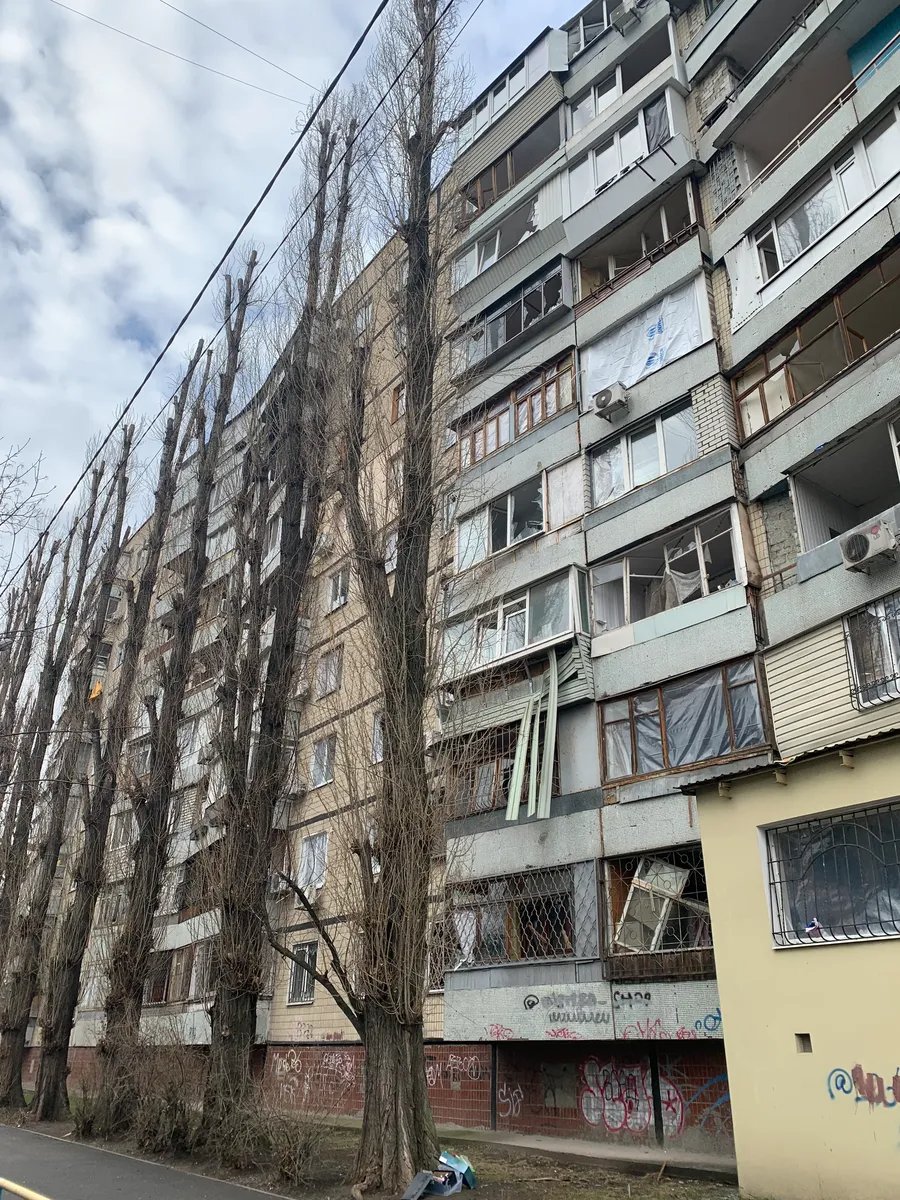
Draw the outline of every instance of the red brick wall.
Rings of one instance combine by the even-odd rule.
[[[731,1116],[723,1046],[712,1043],[628,1043],[504,1043],[498,1046],[497,1095],[497,1129],[523,1133],[537,1133],[652,1146],[657,1141],[650,1053],[658,1053],[660,1090],[664,1141],[699,1150],[733,1153]]]
[[[492,1048],[490,1044],[478,1044],[458,1045],[441,1043],[426,1045],[426,1073],[433,1112],[437,1123],[458,1125],[463,1127],[489,1129],[491,1124],[492,1063]]]

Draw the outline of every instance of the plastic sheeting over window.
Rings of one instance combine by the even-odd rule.
[[[590,396],[618,382],[628,387],[699,347],[705,338],[698,297],[698,280],[692,280],[605,335],[582,352],[586,395]]]
[[[605,777],[607,781],[679,768],[687,765],[724,757],[762,745],[765,740],[755,669],[751,659],[699,673],[603,706]]]

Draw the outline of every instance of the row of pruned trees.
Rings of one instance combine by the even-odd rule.
[[[451,119],[461,103],[461,79],[450,58],[453,24],[435,0],[398,0],[386,17],[365,87],[324,106],[304,143],[303,175],[283,250],[283,281],[264,298],[255,251],[222,281],[222,342],[195,348],[171,403],[158,456],[152,508],[138,529],[141,431],[128,426],[89,475],[77,514],[57,539],[42,538],[4,609],[0,665],[0,1103],[23,1105],[22,1071],[30,1014],[39,995],[42,1054],[33,1105],[39,1119],[57,1119],[66,1108],[67,1060],[97,905],[104,886],[111,813],[126,798],[135,818],[125,903],[105,964],[97,1128],[111,1133],[127,1129],[138,1086],[130,1072],[169,860],[179,737],[206,595],[213,579],[209,523],[217,480],[234,471],[236,482],[228,513],[234,537],[221,585],[215,720],[210,749],[218,783],[219,845],[205,890],[218,915],[204,1115],[208,1128],[222,1127],[250,1096],[252,1050],[272,946],[291,959],[269,905],[275,815],[292,789],[291,724],[302,647],[300,631],[314,579],[316,548],[334,496],[340,497],[349,559],[365,611],[364,656],[382,699],[383,758],[375,787],[363,789],[354,805],[366,813],[349,845],[358,876],[349,937],[335,940],[293,874],[285,875],[325,947],[314,973],[352,1022],[366,1048],[365,1115],[356,1174],[357,1190],[396,1189],[432,1157],[437,1145],[424,1082],[423,1015],[433,859],[442,816],[425,734],[436,678],[435,607],[440,569],[438,503],[448,389],[442,364],[453,209],[438,186]],[[404,415],[386,436],[379,393],[394,378]],[[117,659],[102,681],[96,666],[115,610]],[[387,454],[396,462],[389,502],[371,480]],[[128,747],[139,727],[148,750],[145,771],[131,769]],[[171,594],[169,625],[161,641],[154,605],[164,586]],[[360,269],[374,238],[389,242],[373,267]],[[374,297],[380,321],[358,321]],[[271,567],[271,532],[277,515],[277,554]],[[239,418],[241,438],[227,437]]]

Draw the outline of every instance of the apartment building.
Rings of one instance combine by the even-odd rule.
[[[696,93],[711,95],[699,143],[714,182],[710,251],[729,276],[732,312],[722,342],[734,389],[742,443],[740,454],[760,570],[764,662],[775,747],[772,763],[703,785],[697,790],[721,992],[739,1174],[746,1194],[834,1199],[889,1196],[896,1174],[896,1125],[888,1111],[900,1098],[900,1081],[892,1052],[893,1006],[884,982],[895,973],[900,898],[897,757],[900,725],[896,540],[900,495],[897,437],[900,391],[895,359],[900,318],[898,62],[900,11],[892,3],[813,3],[788,13],[738,1],[721,5],[691,41],[684,58]],[[860,994],[870,997],[862,1022],[848,1019]]]
[[[737,842],[760,873],[758,782],[745,801],[743,826],[710,781],[733,775],[767,781],[770,820],[821,812],[817,775],[804,791],[771,786],[773,760],[895,727],[894,545],[898,476],[891,336],[897,327],[898,66],[900,13],[892,3],[591,3],[564,31],[547,30],[474,103],[461,122],[461,245],[454,289],[460,328],[451,343],[460,470],[456,559],[447,626],[448,734],[482,733],[483,754],[459,779],[459,815],[447,831],[450,881],[456,907],[457,967],[446,975],[445,1038],[482,1038],[495,1045],[499,1126],[729,1151],[733,1102],[746,1116],[752,1154],[769,1164],[745,1185],[755,1194],[783,1195],[775,1181],[795,1150],[771,1156],[801,1085],[783,1092],[772,1024],[759,1024],[764,994],[783,995],[773,961],[746,986],[751,903],[733,892]],[[845,799],[866,809],[883,796],[873,781],[856,798],[843,771]],[[888,813],[878,811],[867,836],[897,844]],[[831,988],[796,962],[809,1003]],[[862,870],[846,867],[837,887],[864,889]],[[819,1135],[804,1156],[827,1172]],[[736,1011],[718,997],[723,969]],[[758,923],[766,887],[751,885]],[[717,820],[697,818],[698,794]],[[824,1065],[814,1084],[828,1105]],[[804,860],[791,824],[796,870]]]

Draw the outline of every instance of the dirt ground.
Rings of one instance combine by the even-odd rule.
[[[455,1147],[449,1138],[443,1148],[467,1155],[475,1168],[479,1186],[474,1200],[652,1200],[737,1200],[737,1187],[720,1184],[667,1178],[664,1170],[661,1178],[657,1169],[642,1175],[627,1174],[588,1164],[572,1164],[539,1153],[515,1156],[503,1149],[479,1143],[460,1143]],[[217,1170],[214,1165],[200,1160],[157,1158],[180,1169],[227,1180],[299,1200],[347,1200],[358,1134],[350,1129],[333,1129],[328,1133],[312,1167],[307,1185],[296,1189],[275,1181],[270,1173]],[[70,1122],[34,1125],[42,1132],[56,1137],[74,1138]],[[32,1121],[20,1114],[0,1110],[0,1122],[30,1126]],[[127,1153],[131,1149],[127,1143],[116,1141],[111,1148]],[[138,1157],[146,1159],[156,1157],[135,1151]]]

